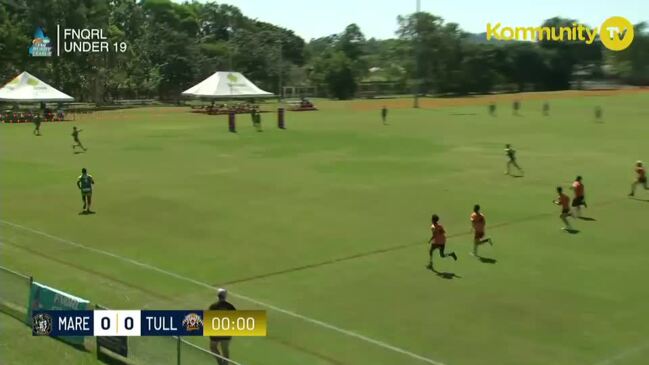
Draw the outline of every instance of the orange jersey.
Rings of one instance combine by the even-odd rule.
[[[486,222],[485,216],[481,213],[479,213],[473,212],[470,217],[472,223],[473,229],[477,232],[484,232],[485,228]]]
[[[645,167],[637,167],[635,170],[638,176],[638,179],[646,179],[646,172],[644,168]]]
[[[572,185],[573,189],[575,193],[575,197],[583,197],[584,195],[584,186],[581,182],[577,181],[574,181]]]
[[[432,232],[433,236],[433,243],[436,245],[444,245],[446,242],[445,231],[444,227],[440,224],[433,224],[431,227]]]
[[[557,200],[559,204],[560,205],[561,205],[563,209],[570,209],[570,198],[565,194],[561,193],[558,197]]]

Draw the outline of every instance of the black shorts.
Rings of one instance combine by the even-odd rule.
[[[444,257],[448,256],[445,252],[445,244],[441,245],[435,244],[431,244],[430,251],[431,257],[432,259],[432,255],[435,250],[439,250],[439,253],[440,257],[444,258]]]
[[[644,184],[648,183],[647,182],[647,181],[646,177],[640,177],[642,178],[638,178],[638,182]]]
[[[570,213],[570,209],[568,208],[563,208],[562,211],[562,215],[564,214],[568,214]]]
[[[585,206],[586,204],[584,195],[579,197],[575,197],[572,202],[572,207],[578,207],[583,205]]]

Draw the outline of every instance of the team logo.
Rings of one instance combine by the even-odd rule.
[[[600,30],[600,39],[603,45],[607,48],[614,51],[620,51],[625,49],[632,43],[634,36],[634,27],[626,18],[618,16],[607,18],[602,24]]]
[[[239,83],[239,78],[234,74],[233,73],[229,73],[227,76],[228,81],[229,79],[228,86],[233,87],[240,87],[245,86],[245,84],[240,82]]]
[[[50,45],[50,38],[46,36],[42,28],[38,26],[34,34],[34,38],[32,44],[29,48],[29,54],[34,57],[48,57],[52,56],[52,48]]]
[[[40,313],[33,316],[32,323],[33,335],[40,336],[46,336],[50,334],[52,330],[52,319],[50,315],[46,313]]]
[[[199,315],[194,313],[189,313],[191,314],[186,315],[182,322],[182,324],[185,328],[186,331],[190,331],[199,330],[201,329],[203,325],[203,321]]]

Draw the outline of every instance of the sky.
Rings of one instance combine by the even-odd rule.
[[[219,0],[218,3],[226,3],[239,7],[246,16],[290,29],[306,40],[339,33],[350,23],[357,23],[367,38],[374,37],[380,39],[393,38],[397,29],[397,16],[412,13],[416,8],[416,0]],[[448,22],[458,23],[463,30],[475,33],[485,32],[487,23],[501,22],[503,26],[531,26],[541,24],[545,19],[557,16],[576,19],[590,26],[598,26],[609,16],[623,16],[635,24],[641,21],[649,21],[649,0],[454,0],[420,0],[422,10],[442,17]]]

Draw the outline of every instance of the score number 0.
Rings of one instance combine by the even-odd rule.
[[[93,310],[94,320],[94,336],[140,336],[141,312],[136,310]]]

